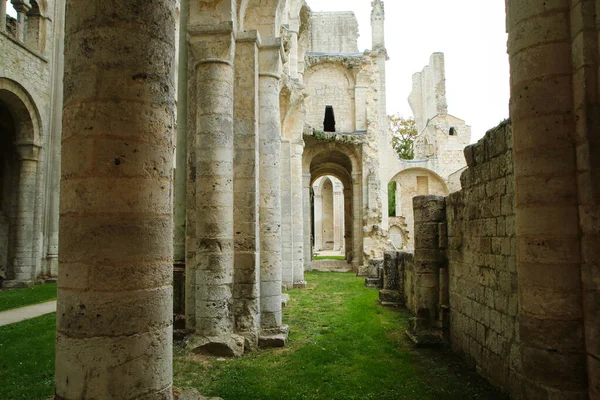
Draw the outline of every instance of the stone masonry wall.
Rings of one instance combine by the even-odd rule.
[[[310,20],[311,31],[310,32],[310,52],[341,53],[354,53],[358,52],[357,43],[358,35],[358,23],[353,12],[317,12],[311,13]]]
[[[514,180],[511,124],[507,121],[492,129],[476,144],[467,147],[465,151],[468,167],[461,176],[462,190],[449,195],[446,200],[447,211],[450,313],[450,339],[453,350],[461,354],[476,366],[478,372],[497,386],[509,391],[513,375],[521,369],[518,345],[518,301],[514,202]]]

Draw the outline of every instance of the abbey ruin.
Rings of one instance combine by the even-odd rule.
[[[356,273],[383,285],[382,300],[405,305],[416,314],[409,334],[418,342],[444,340],[484,377],[516,399],[600,399],[600,184],[599,180],[600,52],[599,0],[506,0],[511,76],[510,118],[472,146],[470,126],[447,111],[444,54],[434,53],[422,71],[414,75],[409,101],[418,129],[414,160],[399,160],[391,145],[386,102],[385,2],[372,0],[372,48],[361,52],[357,47],[358,23],[352,12],[312,12],[304,0],[205,0],[103,1],[9,0],[18,16],[7,16],[7,1],[0,1],[0,279],[1,288],[26,287],[50,278],[58,281],[56,364],[56,399],[172,399],[173,320],[184,333],[190,352],[235,357],[253,349],[285,346],[289,329],[282,315],[282,290],[301,290],[315,250],[339,250]],[[388,183],[395,182],[396,213],[388,215]]]

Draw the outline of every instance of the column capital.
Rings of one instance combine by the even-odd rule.
[[[255,43],[259,46],[261,46],[262,41],[261,40],[259,32],[256,30],[251,30],[247,31],[240,31],[236,33],[236,42],[250,42]]]
[[[224,63],[233,66],[235,51],[235,38],[232,21],[226,21],[218,24],[213,24],[209,25],[203,24],[190,24],[188,27],[188,40],[191,53],[194,59],[196,69],[200,64],[215,63]]]
[[[281,38],[276,38],[274,39],[269,39],[262,41],[259,54],[259,76],[263,76],[272,77],[277,79],[281,79],[283,64],[285,61],[285,54]]]
[[[15,143],[16,152],[20,160],[24,160],[39,161],[39,154],[41,146],[31,143]]]
[[[15,10],[19,13],[27,13],[32,7],[29,1],[30,0],[11,0],[11,2]]]

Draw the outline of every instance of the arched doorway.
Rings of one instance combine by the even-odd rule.
[[[338,233],[341,242],[339,246],[344,249],[343,253],[347,262],[352,264],[353,269],[357,270],[363,261],[362,212],[361,206],[362,202],[361,184],[362,180],[361,165],[353,147],[339,142],[332,142],[324,143],[316,139],[305,136],[306,147],[303,157],[303,163],[305,215],[305,248],[309,252],[305,252],[306,268],[310,268],[312,257],[311,251],[316,236],[314,230],[314,208],[310,198],[314,199],[313,185],[321,178],[321,183],[326,183],[325,177],[333,177],[328,179],[334,187],[333,181],[339,182],[340,193],[338,199],[343,203],[343,230]],[[335,247],[335,231],[334,233],[333,243]]]
[[[312,189],[314,194],[313,199],[313,204],[314,222],[313,229],[314,243],[313,254],[322,251],[345,255],[344,229],[345,225],[344,198],[344,187],[341,181],[330,175],[319,177],[313,184]]]
[[[40,133],[39,118],[36,108],[24,89],[14,82],[7,79],[0,79],[0,278],[3,287],[21,287],[33,285],[39,274],[38,234],[36,234],[36,222],[40,216],[38,199],[39,147],[36,143]]]

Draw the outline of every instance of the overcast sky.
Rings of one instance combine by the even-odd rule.
[[[386,45],[390,59],[387,64],[387,100],[388,114],[399,113],[406,117],[413,116],[407,101],[412,85],[412,74],[422,70],[433,52],[445,52],[447,97],[449,113],[466,121],[472,128],[472,143],[508,116],[509,86],[508,58],[506,53],[505,12],[505,0],[418,0],[414,1],[394,0],[385,0],[386,24]],[[371,48],[371,31],[370,22],[371,0],[306,0],[313,11],[354,11],[358,19],[360,32],[359,50]]]
[[[387,64],[387,100],[388,114],[399,113],[405,117],[413,116],[407,101],[412,85],[412,74],[422,70],[428,63],[431,52],[445,52],[447,97],[450,114],[465,120],[472,128],[472,143],[481,138],[487,130],[492,128],[508,116],[509,86],[508,58],[506,53],[505,12],[505,0],[385,0],[386,22],[386,45],[390,59]],[[370,22],[371,0],[306,0],[313,11],[353,11],[357,17],[360,31],[359,50],[371,48],[371,31]]]

